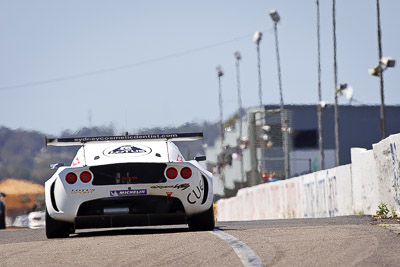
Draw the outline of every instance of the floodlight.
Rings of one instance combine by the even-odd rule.
[[[218,77],[220,77],[224,75],[224,73],[222,67],[219,65],[218,64],[216,68],[218,75]]]
[[[394,58],[388,57],[382,57],[380,61],[380,63],[389,68],[393,67],[395,66],[395,62],[396,62]]]
[[[263,125],[262,127],[262,131],[263,130],[267,132],[270,131],[271,127],[272,126],[267,125]]]
[[[331,105],[329,102],[325,101],[320,101],[319,104],[321,108],[330,107]]]
[[[380,76],[384,70],[385,71],[388,67],[389,68],[395,67],[395,63],[396,63],[395,59],[390,57],[382,57],[380,61],[378,66],[374,68],[368,69],[369,74],[375,76]]]
[[[280,17],[277,11],[278,10],[271,10],[269,13],[271,17],[272,20],[276,23],[278,23],[280,21]]]
[[[257,46],[260,42],[262,38],[262,32],[257,31],[257,33],[256,31],[253,37],[253,42],[257,44]]]
[[[337,88],[337,92],[341,92],[341,91],[346,89],[348,87],[347,83],[343,84],[340,84]]]
[[[381,72],[381,70],[380,66],[374,68],[368,69],[368,73],[373,76],[379,76]]]
[[[340,95],[344,95],[349,101],[353,96],[353,88],[349,85],[346,83],[344,84],[340,84],[338,87],[336,92],[342,94]]]
[[[347,88],[341,91],[341,94],[345,96],[347,98],[345,99],[351,100],[353,96],[353,94],[354,92],[352,87],[351,86],[347,86]]]
[[[234,55],[237,60],[241,60],[241,55],[239,51],[236,51],[234,54]]]
[[[248,142],[249,140],[250,139],[246,136],[242,136],[241,138],[240,136],[240,140],[243,142]]]

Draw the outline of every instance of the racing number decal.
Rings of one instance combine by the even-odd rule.
[[[194,204],[199,200],[200,200],[204,191],[204,186],[202,180],[200,180],[200,182],[198,186],[188,194],[187,199],[188,203],[190,204]]]

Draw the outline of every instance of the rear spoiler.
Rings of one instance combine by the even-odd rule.
[[[46,146],[81,146],[89,142],[101,142],[124,141],[131,141],[154,140],[161,140],[182,141],[186,141],[203,140],[203,135],[202,131],[197,133],[187,133],[165,134],[156,134],[134,135],[112,136],[86,137],[59,138],[49,138],[45,137]]]

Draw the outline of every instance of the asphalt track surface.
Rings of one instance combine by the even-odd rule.
[[[334,218],[273,220],[238,222],[218,222],[215,231],[192,232],[184,225],[163,227],[96,229],[80,230],[66,239],[46,239],[44,229],[24,229],[18,230],[10,229],[0,231],[0,266],[169,266],[336,266],[400,266],[400,238],[397,234],[382,227],[374,225],[370,216],[348,216]]]

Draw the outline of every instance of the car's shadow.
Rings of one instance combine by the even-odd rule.
[[[69,238],[80,238],[84,237],[105,236],[131,235],[143,235],[166,234],[190,232],[193,231],[186,225],[177,225],[175,226],[169,226],[165,228],[157,227],[152,228],[148,227],[144,228],[123,228],[101,229],[93,229],[77,230],[76,234],[71,234]]]

